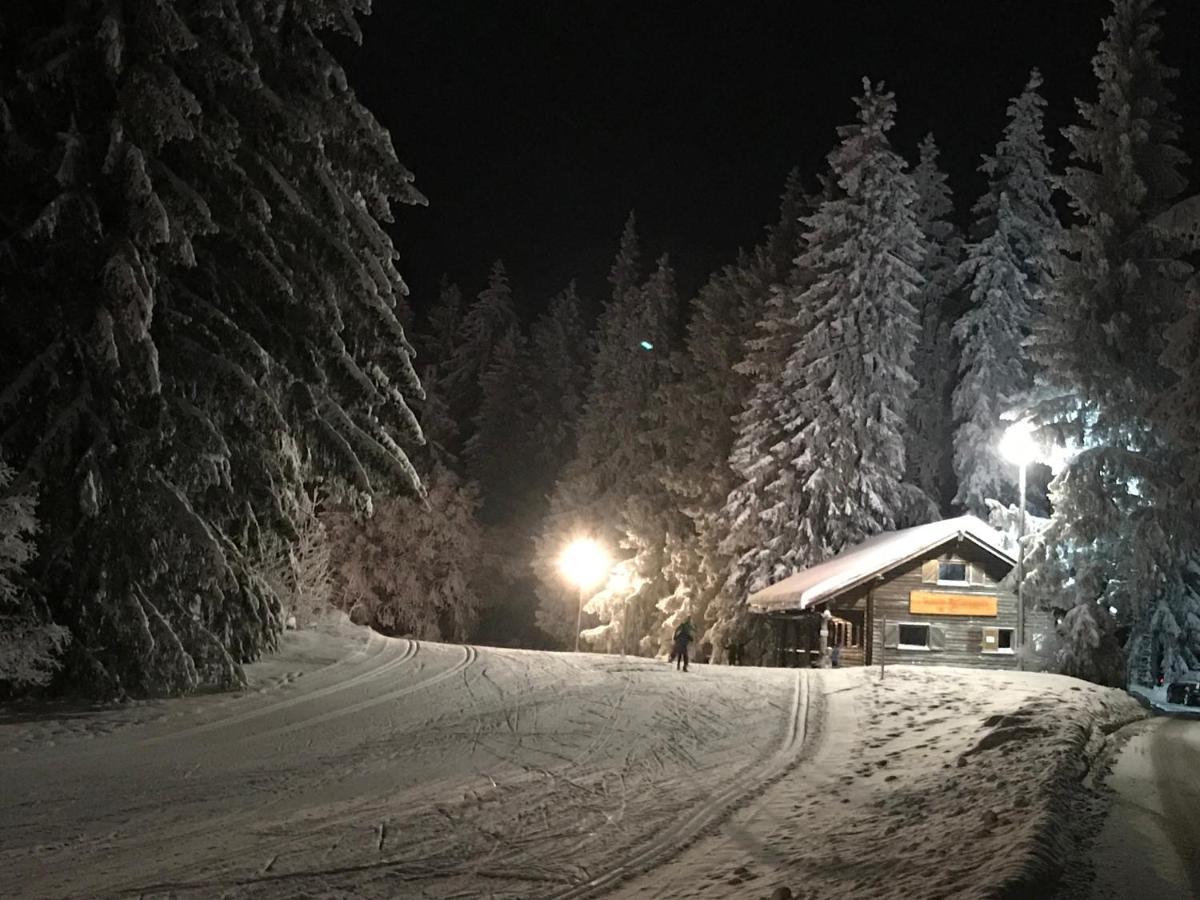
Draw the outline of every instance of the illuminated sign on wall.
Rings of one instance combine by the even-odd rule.
[[[910,596],[910,614],[947,615],[996,617],[998,598],[993,595],[967,594],[958,594],[930,591],[911,591]]]

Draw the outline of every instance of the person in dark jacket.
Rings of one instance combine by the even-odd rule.
[[[688,644],[695,639],[695,628],[689,616],[682,624],[678,626],[674,633],[674,646],[671,654],[675,661],[677,670],[681,668],[683,672],[688,672]]]

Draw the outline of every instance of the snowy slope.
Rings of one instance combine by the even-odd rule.
[[[1065,679],[1031,675],[890,670],[883,686],[866,670],[831,672],[694,667],[686,676],[655,660],[487,649],[392,640],[345,627],[336,633],[289,635],[283,655],[252,668],[256,686],[241,697],[213,696],[143,704],[114,711],[40,717],[0,711],[0,896],[287,897],[578,897],[620,892],[643,896],[686,896],[680,884],[712,896],[745,896],[820,876],[838,853],[847,859],[861,837],[877,843],[888,829],[909,829],[921,854],[944,855],[946,836],[975,835],[969,866],[1014,858],[1012,838],[1029,838],[1045,822],[1041,788],[1006,793],[1018,767],[1054,773],[1053,759],[1079,759],[1078,732],[1100,717],[1129,713],[1118,695]],[[1033,709],[1017,739],[959,758],[986,735],[1004,732],[982,717]],[[994,808],[999,820],[978,840],[982,809]],[[949,883],[925,893],[910,879],[906,896],[945,896]],[[853,884],[896,882],[896,873],[880,871]],[[831,881],[822,896],[842,896]]]
[[[1098,823],[1088,810],[1090,798],[1079,783],[1102,749],[1105,734],[1144,715],[1136,703],[1120,692],[1061,676],[929,667],[893,667],[881,682],[876,668],[820,672],[827,710],[822,740],[813,757],[670,864],[629,883],[614,897],[753,897],[840,898],[1048,897],[1066,857],[1084,852]]]

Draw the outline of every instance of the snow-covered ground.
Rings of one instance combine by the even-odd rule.
[[[1084,799],[1078,785],[1111,730],[1143,715],[1136,703],[1122,693],[1060,676],[942,668],[894,667],[881,682],[874,668],[819,672],[826,708],[823,739],[813,757],[731,818],[715,833],[667,865],[624,888],[620,897],[771,897],[821,898],[1046,897],[1064,858],[1085,846],[1089,835],[1077,829],[1071,817]]]
[[[1047,872],[1070,794],[1106,729],[1142,714],[1129,697],[1065,678],[1018,673],[892,667],[881,683],[875,670],[805,671],[695,666],[686,676],[654,660],[450,646],[388,639],[344,626],[326,633],[289,634],[281,654],[251,668],[252,688],[244,693],[145,703],[108,711],[0,712],[0,896],[285,897],[686,897],[907,897],[982,896]]]

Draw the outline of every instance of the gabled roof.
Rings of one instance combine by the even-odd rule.
[[[834,597],[894,568],[921,556],[953,540],[968,539],[1012,567],[1017,561],[1005,550],[1003,535],[978,518],[968,515],[877,535],[825,562],[800,571],[749,596],[748,601],[752,610],[762,612],[805,609]]]

